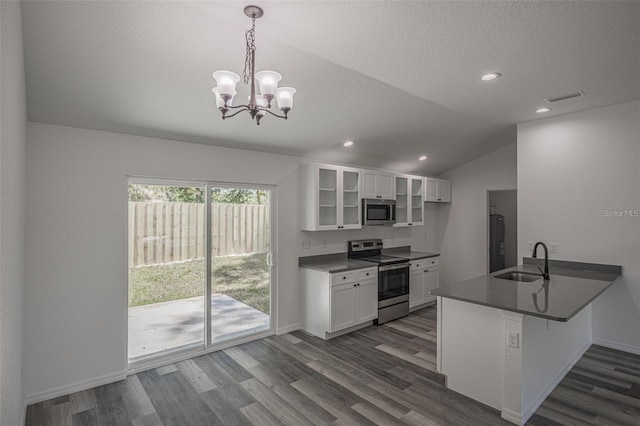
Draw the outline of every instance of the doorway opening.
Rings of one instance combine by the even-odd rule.
[[[129,186],[128,242],[129,246],[128,313],[128,358],[130,368],[144,367],[160,359],[167,361],[216,349],[222,344],[269,334],[273,331],[272,311],[273,239],[273,187],[257,185],[247,186],[237,184],[164,182],[130,179]]]
[[[511,189],[509,190],[491,190],[487,191],[487,211],[488,249],[487,264],[489,273],[514,266],[518,265],[517,252],[518,245],[517,238],[517,190]]]

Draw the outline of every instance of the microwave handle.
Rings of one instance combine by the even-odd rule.
[[[396,206],[395,204],[391,204],[391,220],[394,221],[396,220]]]

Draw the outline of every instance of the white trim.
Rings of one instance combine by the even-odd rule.
[[[501,418],[514,424],[522,426],[525,422],[522,421],[519,413],[505,407],[502,410],[501,414]]]
[[[580,359],[589,348],[591,345],[591,340],[589,340],[566,365],[565,367],[538,397],[538,398],[531,403],[522,411],[522,424],[526,423],[544,401],[571,369]]]
[[[436,347],[437,354],[436,365],[436,369],[438,373],[443,374],[442,361],[442,341],[443,337],[442,316],[444,299],[440,296],[436,296],[436,313],[437,319],[436,326],[437,324]],[[448,388],[448,384],[444,387]]]
[[[594,337],[593,340],[593,344],[620,351],[637,355],[640,355],[640,347],[626,344],[612,341],[605,339],[598,338]]]
[[[281,335],[285,334],[302,329],[302,324],[300,323],[296,323],[291,325],[276,329],[276,335]]]
[[[110,383],[126,379],[127,375],[127,371],[120,371],[122,372],[111,373],[85,380],[80,381],[44,391],[31,394],[26,396],[26,405],[40,402],[81,391],[93,388]]]
[[[26,422],[27,406],[26,400],[23,396],[23,405],[21,421],[21,425],[25,426]]]

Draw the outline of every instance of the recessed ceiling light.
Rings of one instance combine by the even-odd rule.
[[[501,75],[501,73],[495,72],[491,72],[493,73],[488,73],[483,75],[480,79],[483,81],[489,81],[494,80],[500,77]]]
[[[352,141],[347,141],[342,144],[346,147],[350,147],[354,145],[354,142]]]
[[[423,155],[419,157],[419,161],[423,161],[427,159],[428,157],[424,155]]]
[[[550,111],[552,109],[550,108],[543,107],[538,109],[537,108],[536,113],[545,113]]]

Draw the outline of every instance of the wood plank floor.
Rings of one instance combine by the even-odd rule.
[[[28,406],[26,425],[132,425],[327,425],[510,425],[501,419],[498,412],[444,388],[442,376],[435,372],[436,352],[436,307],[429,307],[416,312],[405,318],[380,326],[373,326],[326,342],[301,332],[271,337],[130,376],[126,380]],[[533,416],[528,425],[640,425],[640,357],[596,346],[592,346]]]

